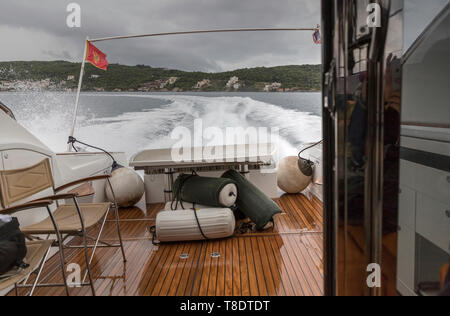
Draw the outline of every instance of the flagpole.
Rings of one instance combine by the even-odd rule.
[[[78,87],[77,91],[75,104],[73,116],[73,121],[70,136],[73,137],[74,135],[77,118],[80,94],[81,90],[84,73],[85,64],[87,51],[87,44],[89,39],[87,36],[86,38],[83,56],[80,73]],[[69,143],[68,148],[68,152],[72,152],[72,147]]]

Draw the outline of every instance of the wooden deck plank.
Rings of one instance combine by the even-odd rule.
[[[307,278],[305,276],[299,261],[298,262],[297,256],[298,254],[293,251],[292,247],[286,242],[290,238],[275,238],[281,250],[285,251],[286,262],[291,263],[293,276],[292,274],[291,279],[297,278],[300,287],[305,296],[312,296],[313,294],[312,290]]]
[[[307,214],[307,215],[313,226],[313,229],[322,230],[323,226],[322,211],[319,216],[319,214],[317,210],[315,208],[310,200],[306,198],[302,198],[301,196],[296,195],[295,194],[293,203],[297,202],[297,206],[299,207],[301,211],[296,213],[301,214]]]
[[[195,285],[196,278],[198,269],[198,266],[204,245],[203,243],[199,242],[194,243],[195,247],[194,253],[192,259],[193,260],[189,260],[185,271],[183,271],[183,277],[178,287],[177,294],[179,296],[183,295],[184,296],[188,296],[192,295],[193,289]]]
[[[183,267],[179,272],[180,274],[173,277],[179,280],[177,284],[172,286],[168,294],[170,296],[177,296],[190,295],[192,288],[192,284],[197,266],[198,257],[200,256],[201,247],[201,243],[189,243],[189,250],[185,253],[189,254],[189,258],[186,261]]]
[[[136,257],[136,253],[143,251],[140,249],[146,248],[146,245],[135,243],[129,243],[125,249],[125,253],[129,261],[128,265],[125,263],[119,264],[122,260],[119,248],[114,254],[107,257],[111,264],[105,271],[98,276],[94,275],[94,278],[99,279],[104,279],[104,282],[99,287],[98,281],[95,282],[97,295],[104,296],[110,296],[115,295],[114,292],[119,293],[122,295],[130,295],[129,290],[133,291],[132,288],[134,278],[138,269],[139,272],[139,262]]]
[[[292,226],[298,229],[305,230],[311,229],[309,228],[312,226],[307,224],[305,219],[300,216],[297,211],[291,208],[290,204],[286,201],[280,201],[280,204],[289,206],[290,212],[285,215],[287,215],[285,221],[290,222]]]
[[[225,242],[226,255],[225,270],[225,283],[224,296],[228,297],[233,295],[233,260],[234,256],[233,245],[232,239],[227,239]]]
[[[304,294],[301,284],[295,273],[290,260],[283,246],[282,241],[281,244],[277,241],[277,238],[270,238],[270,243],[273,251],[276,258],[280,258],[283,266],[283,271],[285,271],[285,274],[283,274],[284,284],[291,284],[294,291],[294,295],[299,296],[303,296]]]
[[[263,263],[262,256],[259,250],[257,242],[257,237],[253,237],[249,239],[249,245],[251,249],[253,256],[253,261],[255,265],[256,276],[258,284],[259,292],[261,296],[267,296],[274,295],[275,289],[272,283],[270,288],[267,280]]]
[[[232,283],[232,292],[231,296],[240,296],[242,292],[241,289],[241,270],[239,252],[239,242],[237,238],[235,238],[231,239],[232,262],[232,267],[231,265],[232,273],[231,281]]]
[[[295,237],[293,238],[287,238],[285,239],[289,245],[292,249],[292,251],[298,254],[296,257],[297,260],[301,269],[302,274],[307,281],[312,292],[313,296],[322,295],[320,287],[315,277],[317,269],[311,269],[311,265],[314,265],[303,243]]]
[[[211,273],[210,273],[213,268],[214,263],[213,260],[210,255],[213,250],[213,244],[212,242],[208,242],[206,246],[206,250],[203,257],[204,259],[202,266],[203,270],[202,269],[201,277],[199,280],[200,286],[198,294],[200,296],[205,296],[208,294],[208,290]]]
[[[220,240],[216,240],[208,242],[211,246],[210,250],[206,255],[210,260],[208,264],[209,264],[209,274],[208,281],[206,284],[206,295],[211,296],[215,296],[216,294],[217,283],[218,275],[218,269],[220,258],[221,257],[215,258],[212,257],[212,253],[220,253]]]
[[[215,296],[224,296],[225,294],[225,290],[226,278],[225,273],[226,275],[226,267],[228,266],[227,261],[227,252],[226,241],[228,240],[222,240],[221,239],[219,248],[220,252],[220,258],[218,258],[218,263],[217,278],[216,285]]]
[[[310,235],[303,235],[305,236],[300,236],[300,238],[304,243],[307,248],[308,252],[308,253],[318,269],[321,273],[321,277],[323,274],[323,257],[321,248],[317,246],[314,242],[314,236]]]
[[[252,241],[252,247],[258,250],[259,258],[261,261],[261,266],[264,276],[266,286],[269,296],[274,296],[278,295],[276,283],[274,280],[273,272],[271,269],[269,261],[269,257],[266,251],[264,244],[266,242],[266,238],[253,238]]]
[[[276,287],[278,297],[279,296],[291,296],[296,295],[292,287],[290,280],[287,276],[287,272],[283,265],[281,258],[275,254],[271,245],[271,241],[267,237],[263,243],[263,245],[266,249],[266,252],[269,259],[269,263],[272,273]]]
[[[170,249],[169,247],[158,247],[158,249],[155,249],[146,265],[145,265],[141,279],[139,287],[139,291],[138,295],[142,295],[141,296],[146,294],[146,290],[151,279],[160,261],[165,261],[165,257],[167,256]]]
[[[167,247],[168,249],[165,256],[161,258],[161,259],[153,270],[152,274],[147,284],[147,286],[144,292],[144,295],[147,296],[151,295],[157,285],[160,278],[164,278],[173,261],[179,246],[180,245],[176,244],[171,247]]]
[[[301,212],[298,212],[298,208],[294,207],[293,208],[288,195],[285,199],[281,199],[279,203],[284,209],[288,210],[286,214],[287,214],[286,219],[284,220],[291,222],[293,227],[298,230],[311,229],[312,227],[311,223],[309,223],[303,214],[298,214]]]
[[[166,286],[166,288],[170,287],[173,280],[173,275],[181,261],[180,257],[183,253],[185,249],[185,244],[178,244],[174,249],[173,254],[162,266],[160,275],[155,283],[151,292],[151,296],[160,296],[164,286]]]
[[[313,222],[312,218],[307,216],[307,212],[302,212],[300,207],[293,201],[293,197],[289,194],[282,202],[285,206],[286,208],[290,210],[289,216],[292,221],[297,223],[297,225],[300,229],[304,229],[313,230],[314,226],[314,222]]]
[[[144,267],[148,259],[151,255],[152,250],[148,250],[155,247],[148,241],[140,241],[136,242],[132,242],[131,244],[134,245],[133,250],[129,249],[131,254],[126,253],[128,261],[125,265],[126,278],[123,281],[123,291],[120,285],[115,287],[111,295],[115,296],[120,295],[132,296],[137,295],[140,278]]]
[[[303,195],[285,195],[276,200],[284,212],[276,217],[274,229],[263,232],[250,232],[223,240],[152,245],[149,227],[153,224],[157,213],[163,208],[162,204],[149,205],[147,215],[139,209],[132,208],[120,210],[120,221],[125,250],[128,261],[124,266],[119,248],[98,249],[91,268],[95,280],[94,285],[98,296],[135,295],[186,295],[190,296],[217,295],[221,296],[302,295],[323,295],[323,237],[321,231],[323,226],[322,207],[321,202],[314,198],[310,200]],[[55,282],[62,282],[58,256],[53,256],[46,265],[43,275],[51,274],[46,281]],[[118,242],[115,218],[110,214],[102,236],[105,241]],[[78,249],[65,251],[67,262],[79,264],[84,273],[85,266],[84,253]],[[64,288],[38,288],[35,295],[50,296],[65,295]],[[71,295],[83,296],[91,294],[89,287],[70,289]],[[211,252],[219,252],[221,257],[211,258]],[[70,244],[80,244],[80,238],[75,238]],[[91,229],[88,234],[95,237],[97,230]],[[180,254],[189,254],[189,259],[181,259]]]
[[[181,280],[182,273],[189,259],[183,259],[179,258],[178,261],[167,276],[165,282],[161,285],[161,289],[159,293],[160,296],[174,296],[176,293],[179,284]],[[192,244],[187,243],[183,245],[183,247],[179,255],[180,256],[183,254],[189,254],[192,248]],[[171,293],[173,294],[168,294]]]
[[[240,278],[241,289],[240,287],[242,297],[243,296],[250,296],[251,292],[250,285],[255,283],[250,283],[250,276],[248,270],[247,257],[247,253],[245,247],[245,240],[244,238],[240,238],[236,240],[238,241],[239,256]],[[256,291],[253,291],[253,295],[257,295]]]
[[[244,250],[246,254],[247,262],[246,261],[249,279],[250,295],[253,296],[262,296],[262,295],[260,291],[260,285],[258,282],[256,267],[254,260],[253,250],[250,243],[251,243],[251,238],[245,238],[244,241]]]
[[[201,285],[202,278],[204,271],[203,271],[205,267],[204,263],[206,259],[207,249],[210,245],[206,243],[203,243],[200,249],[200,253],[196,264],[195,271],[193,278],[192,286],[190,291],[189,291],[187,295],[192,296],[199,296]]]

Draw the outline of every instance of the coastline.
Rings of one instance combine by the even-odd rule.
[[[305,93],[321,93],[321,90],[306,90],[284,91],[261,91],[257,90],[235,91],[219,91],[221,90],[213,91],[210,90],[206,91],[189,90],[179,91],[134,91],[109,91],[85,90],[81,90],[81,93],[109,93],[113,94],[134,93],[151,93],[168,94],[199,93],[197,94],[206,93],[222,93],[226,94],[247,93],[257,93],[280,94]],[[71,94],[76,93],[76,91],[58,90],[0,90],[0,94],[17,93],[64,93]]]

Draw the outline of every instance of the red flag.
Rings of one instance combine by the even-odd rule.
[[[88,41],[87,40],[87,45],[86,60],[96,67],[98,68],[106,71],[109,63],[108,62],[106,58],[106,54],[102,52],[96,47]]]

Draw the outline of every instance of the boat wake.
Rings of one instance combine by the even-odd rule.
[[[249,97],[236,96],[230,97],[216,97],[185,95],[121,94],[119,103],[116,94],[86,94],[82,97],[89,97],[89,102],[83,102],[83,112],[79,115],[75,137],[86,142],[114,151],[125,151],[128,157],[140,150],[171,147],[177,140],[171,139],[171,132],[178,127],[184,127],[193,131],[195,120],[202,119],[203,128],[216,127],[224,131],[229,127],[247,128],[251,127],[279,128],[279,156],[296,155],[300,146],[304,143],[318,141],[321,137],[321,118],[316,115],[255,100]],[[67,138],[72,120],[73,94],[15,94],[16,102],[8,100],[20,123],[36,135],[54,151],[65,151]],[[125,100],[133,100],[134,104],[143,103],[141,107],[129,109]],[[100,114],[95,102],[100,99],[106,105]],[[157,106],[146,106],[150,100],[159,102]],[[222,144],[218,143],[213,145],[228,144],[233,141],[224,139]],[[121,112],[115,113],[118,107],[122,108]]]

